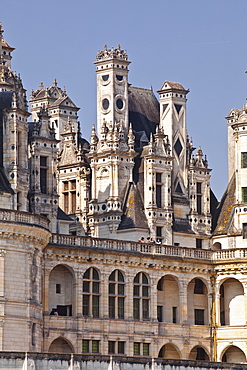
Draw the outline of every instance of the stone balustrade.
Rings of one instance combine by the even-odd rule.
[[[61,235],[57,234],[53,234],[50,239],[50,244],[51,244],[80,247],[88,247],[97,249],[107,249],[134,252],[138,252],[147,254],[176,257],[197,259],[210,261],[212,252],[209,250],[197,249],[175,246],[160,245],[118,240],[97,238],[74,236]]]
[[[225,249],[214,251],[212,255],[212,259],[214,262],[221,261],[229,261],[233,260],[235,261],[240,259],[241,260],[247,260],[247,248],[242,248],[238,249]]]
[[[6,209],[0,209],[0,221],[9,222],[25,223],[26,224],[35,225],[43,227],[47,229],[49,229],[49,223],[50,221],[45,217],[41,216],[37,214],[26,212],[12,210]]]

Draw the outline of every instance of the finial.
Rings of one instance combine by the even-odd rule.
[[[65,95],[66,93],[66,87],[64,85],[64,90],[63,91]]]
[[[4,31],[2,28],[2,22],[0,22],[0,35],[1,37]]]
[[[40,82],[39,88],[42,89],[44,88],[43,82]]]
[[[55,78],[54,77],[53,86],[57,86],[57,79]]]

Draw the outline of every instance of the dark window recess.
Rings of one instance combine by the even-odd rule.
[[[109,101],[106,97],[104,100],[103,98],[102,105],[103,109],[106,110],[109,108]]]
[[[36,343],[35,342],[35,337],[36,329],[36,325],[34,322],[32,325],[32,344],[34,347]]]
[[[156,204],[158,208],[161,208],[162,206],[162,182],[161,184],[162,174],[160,173],[156,173]]]
[[[247,239],[247,223],[243,223],[242,226],[242,231],[243,239]]]
[[[197,351],[196,360],[206,360],[206,353],[204,349],[200,347],[197,347]]]
[[[156,236],[158,237],[162,237],[162,227],[158,226],[156,228]]]
[[[158,281],[157,286],[157,290],[162,291],[163,289],[163,279],[162,278]]]
[[[47,192],[47,168],[48,170],[47,163],[47,157],[40,156],[40,187],[41,193],[46,194]]]
[[[124,354],[125,352],[125,342],[121,341],[119,341],[118,344],[118,354]]]
[[[178,138],[174,146],[174,148],[176,152],[177,156],[179,156],[183,148],[179,139],[180,138]]]
[[[242,187],[242,201],[243,203],[247,203],[247,187]]]
[[[204,310],[202,309],[195,309],[194,312],[195,321],[195,325],[204,325]]]
[[[174,104],[175,107],[178,114],[179,114],[180,111],[182,107],[182,105],[176,104]]]
[[[197,212],[198,214],[202,214],[202,184],[199,182],[197,182],[196,185],[196,197],[197,205],[196,203],[197,208]]]
[[[108,353],[111,354],[115,354],[115,341],[108,341]]]
[[[196,239],[196,248],[198,249],[202,249],[202,239]]]
[[[122,99],[117,99],[116,104],[118,109],[122,109],[123,107],[123,103]]]
[[[56,293],[59,294],[61,293],[61,284],[56,284]]]
[[[103,81],[107,81],[109,79],[109,75],[103,75],[102,77]]]
[[[161,208],[162,207],[161,200],[162,189],[162,185],[160,185],[156,184],[156,204],[158,208]]]
[[[68,205],[69,205],[68,200],[69,202],[69,194],[68,193],[64,193],[64,212],[67,213],[69,212]]]
[[[172,307],[172,321],[173,323],[177,323],[177,307]]]
[[[140,343],[138,342],[134,342],[134,355],[140,355]]]
[[[175,190],[176,193],[183,194],[183,192],[179,182],[178,183]]]
[[[149,356],[149,343],[143,343],[143,356]]]
[[[72,305],[57,305],[57,312],[59,316],[72,316]]]
[[[168,106],[168,104],[163,104],[162,108],[163,106],[163,113],[164,113]]]
[[[157,318],[158,322],[162,322],[163,320],[163,307],[161,306],[157,306]]]
[[[241,155],[241,168],[247,168],[247,152],[242,152]]]
[[[203,281],[199,279],[195,279],[194,294],[204,294],[204,285]]]
[[[99,342],[101,341],[97,340],[92,340],[92,353],[99,353]]]
[[[86,339],[82,340],[82,352],[84,353],[88,353],[89,351],[89,340],[84,340]]]
[[[116,75],[116,77],[118,81],[122,81],[123,80],[123,76],[121,75]]]

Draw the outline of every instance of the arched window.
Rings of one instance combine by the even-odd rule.
[[[125,319],[124,318],[124,279],[123,274],[118,270],[114,270],[111,274],[109,278],[109,318]]]
[[[133,296],[134,296],[133,303],[133,311],[134,309],[133,315],[135,320],[149,320],[149,301],[150,291],[149,293],[150,288],[147,276],[143,273],[141,272],[136,275],[134,279],[134,283]]]
[[[96,269],[91,267],[84,273],[83,278],[83,316],[88,316],[98,318],[99,316],[99,299],[100,295],[99,291],[100,285],[99,275]]]

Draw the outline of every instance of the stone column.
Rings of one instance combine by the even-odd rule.
[[[187,292],[187,288],[188,282],[184,280],[180,279],[182,280],[180,285],[179,296],[179,305],[180,305],[179,309],[180,319],[179,317],[180,324],[187,324],[188,322],[188,303]]]
[[[0,249],[0,299],[4,297],[4,283],[5,273],[4,258],[6,251],[2,249],[1,251]],[[1,352],[4,348],[3,347],[3,335],[4,317],[4,303],[1,303],[0,306],[0,350]]]
[[[49,276],[51,269],[49,268],[44,268],[44,272],[43,289],[43,311],[45,314],[49,314]]]

